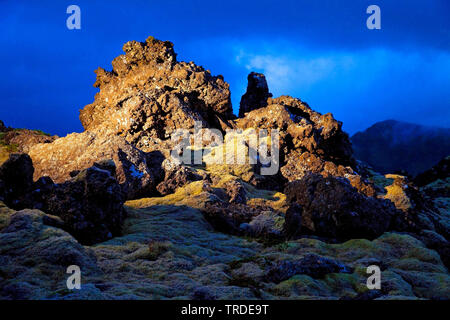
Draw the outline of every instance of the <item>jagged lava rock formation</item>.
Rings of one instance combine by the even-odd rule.
[[[342,124],[329,113],[323,115],[311,109],[304,101],[287,96],[272,99],[264,74],[250,73],[247,91],[242,98],[239,114],[243,117],[234,120],[231,107],[229,86],[221,76],[213,76],[207,71],[193,63],[177,62],[172,43],[149,38],[144,42],[129,41],[123,47],[125,54],[113,59],[111,72],[98,68],[95,86],[100,88],[93,103],[80,110],[80,119],[86,131],[72,134],[49,143],[32,146],[29,151],[35,169],[34,180],[46,175],[60,184],[102,160],[112,159],[116,165],[116,176],[128,200],[145,196],[168,195],[193,182],[200,180],[203,192],[209,196],[202,209],[210,222],[223,231],[257,234],[268,233],[272,235],[282,236],[282,229],[276,223],[283,215],[289,203],[282,210],[268,206],[264,203],[258,204],[246,203],[251,197],[250,185],[259,189],[282,191],[285,183],[303,179],[311,172],[326,177],[341,177],[349,186],[347,196],[354,192],[356,198],[374,197],[375,193],[373,186],[365,177],[359,174],[348,136],[342,129]],[[272,176],[259,175],[261,164],[208,166],[194,169],[184,164],[171,164],[168,156],[173,147],[171,136],[176,129],[187,129],[194,131],[194,121],[199,121],[205,128],[230,129],[278,130],[280,134],[279,172]],[[394,216],[386,205],[375,206],[385,221],[382,228],[373,228],[376,233],[370,236],[360,220],[355,219],[354,229],[362,228],[360,234],[369,237],[379,235],[391,227],[390,218]],[[333,215],[328,204],[324,203],[319,207],[314,207],[324,219],[332,219]],[[300,211],[296,214],[306,219],[307,209],[293,202],[289,212]],[[243,143],[238,151],[247,154],[249,146]],[[374,198],[367,201],[376,203],[386,201]]]
[[[144,42],[130,41],[123,46],[125,54],[114,59],[111,72],[98,68],[96,85],[100,90],[93,103],[81,110],[79,117],[86,131],[25,148],[30,156],[13,154],[0,170],[0,200],[17,212],[0,204],[0,260],[5,267],[0,267],[0,297],[11,298],[41,297],[58,299],[175,298],[193,299],[314,298],[380,299],[399,298],[449,298],[448,254],[450,217],[442,199],[438,202],[424,191],[429,184],[419,188],[402,176],[383,176],[354,158],[349,138],[332,114],[320,114],[299,99],[287,96],[272,98],[263,74],[251,73],[246,94],[242,97],[238,119],[232,113],[229,86],[221,76],[215,76],[193,63],[177,62],[172,43],[150,37]],[[216,129],[224,133],[229,129],[242,130],[236,135],[241,136],[248,130],[280,131],[278,169],[275,175],[261,175],[262,163],[213,164],[207,156],[225,145],[202,145],[198,148],[204,152],[203,162],[195,165],[176,162],[168,156],[174,146],[170,136],[176,129],[186,129],[195,134],[196,120],[205,128]],[[78,293],[60,292],[61,279],[57,278],[65,264],[78,262],[86,268],[85,287]],[[376,263],[382,268],[384,284],[382,290],[367,292],[365,267]],[[11,280],[19,269],[34,264],[19,255],[33,252],[28,242],[21,241],[24,233],[37,245],[36,268],[23,274],[23,286]],[[70,247],[70,254],[55,262],[44,248],[59,251],[60,245]],[[236,147],[238,154],[249,154],[249,143],[241,142]],[[55,276],[38,272],[50,264]],[[42,235],[42,231],[51,234],[47,240]],[[46,285],[37,289],[36,280]]]
[[[112,61],[113,69],[110,73],[100,68],[96,71],[97,75],[97,82],[93,85],[101,89],[96,96],[94,103],[86,106],[80,113],[80,120],[86,130],[98,130],[114,135],[121,135],[130,143],[145,151],[152,151],[165,141],[170,139],[172,133],[175,129],[182,128],[190,129],[194,127],[194,121],[201,121],[203,125],[207,127],[212,126],[220,128],[222,123],[233,118],[230,96],[229,85],[223,80],[222,76],[213,76],[207,71],[193,63],[177,62],[172,43],[167,41],[163,42],[149,37],[145,43],[134,41],[127,42],[123,47],[125,54],[117,57]]]
[[[151,161],[158,161],[158,155],[154,155],[152,159],[145,153],[126,141],[123,137],[115,135],[105,135],[95,131],[86,131],[82,133],[72,133],[65,137],[56,140],[52,143],[44,144],[40,144],[33,146],[29,152],[30,157],[32,158],[35,169],[34,177],[36,181],[39,177],[46,176],[51,177],[55,182],[60,183],[70,179],[73,175],[80,171],[88,168],[98,161],[112,159],[116,165],[117,169],[116,173],[118,181],[121,184],[122,188],[128,199],[135,198],[144,195],[151,195],[155,188],[158,177],[161,173],[151,167]]]

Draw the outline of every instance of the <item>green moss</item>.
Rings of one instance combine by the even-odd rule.
[[[291,278],[276,285],[271,291],[273,293],[280,296],[288,297],[294,294],[297,296],[301,296],[305,295],[310,296],[324,296],[328,297],[331,296],[331,291],[329,287],[323,282],[312,278],[306,275],[296,275]]]
[[[434,263],[425,263],[422,261],[416,258],[405,258],[397,260],[391,262],[391,266],[395,268],[407,271],[421,271],[426,272],[445,273],[446,271],[445,267],[443,265]]]
[[[262,258],[259,256],[250,256],[252,257],[247,257],[242,259],[234,260],[228,263],[230,269],[237,269],[241,267],[243,263],[253,262],[258,264],[258,263]]]
[[[337,273],[332,273],[334,274],[329,274],[325,276],[324,281],[325,283],[335,295],[340,296],[353,297],[360,293],[364,292],[368,290],[363,280],[359,275],[355,273],[351,274]]]
[[[195,208],[202,207],[202,201],[207,199],[200,197],[204,191],[203,185],[203,181],[195,181],[183,187],[177,189],[175,193],[163,197],[145,198],[137,200],[127,201],[126,204],[128,207],[136,209],[141,208],[145,208],[158,205],[188,205]]]
[[[0,230],[4,228],[9,225],[10,218],[13,213],[15,213],[15,211],[7,207],[4,203],[0,201]]]

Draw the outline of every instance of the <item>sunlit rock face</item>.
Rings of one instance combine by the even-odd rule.
[[[117,57],[112,61],[113,71],[107,71],[101,68],[96,70],[97,80],[94,86],[100,89],[93,103],[85,107],[80,113],[80,120],[86,130],[97,130],[110,134],[123,136],[127,141],[146,151],[152,150],[165,141],[169,140],[174,130],[179,128],[192,129],[195,121],[200,121],[204,127],[212,126],[222,128],[228,120],[233,118],[229,86],[224,80],[222,76],[212,76],[209,71],[193,63],[177,62],[172,43],[167,41],[163,42],[150,37],[145,43],[133,41],[127,42],[123,47],[125,54]]]
[[[253,128],[257,129],[276,130],[280,133],[280,173],[283,181],[292,181],[303,178],[308,172],[319,173],[325,176],[336,176],[348,179],[359,192],[372,197],[375,193],[372,185],[355,171],[357,165],[352,153],[352,148],[348,136],[342,129],[342,123],[334,119],[333,115],[329,113],[323,115],[313,110],[304,102],[298,99],[287,96],[282,96],[278,98],[268,98],[264,107],[260,107],[247,113],[241,118],[235,120],[236,127],[243,129]],[[253,79],[250,74],[248,79]]]
[[[112,160],[117,168],[116,171],[117,180],[121,185],[124,192],[129,199],[151,194],[155,189],[158,172],[157,168],[153,171],[150,165],[151,161],[150,156],[135,147],[126,141],[123,137],[114,135],[104,135],[94,132],[86,131],[82,133],[74,133],[62,138],[57,139],[52,143],[40,144],[33,146],[29,152],[35,168],[34,176],[35,180],[43,176],[48,176],[58,183],[61,183],[71,178],[76,172],[89,168],[96,162],[104,160]]]

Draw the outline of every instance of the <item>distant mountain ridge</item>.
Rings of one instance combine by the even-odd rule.
[[[416,175],[430,168],[442,159],[450,154],[450,128],[442,128],[422,125],[392,120],[387,120],[376,123],[364,131],[354,134],[351,139],[355,157],[370,164],[373,168],[382,173],[390,173],[405,169],[410,175]]]

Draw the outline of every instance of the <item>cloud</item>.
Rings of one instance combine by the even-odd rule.
[[[352,67],[353,62],[353,58],[345,55],[343,56],[318,55],[309,57],[287,56],[278,56],[270,54],[244,54],[242,50],[240,55],[236,57],[236,61],[240,64],[245,66],[248,71],[257,70],[262,71],[266,76],[268,82],[273,92],[281,94],[285,92],[294,90],[299,87],[306,88],[310,88],[315,84],[325,80],[331,76],[338,68],[346,70]]]
[[[450,53],[436,49],[418,48],[414,50],[403,50],[387,47],[376,47],[357,50],[318,50],[288,42],[264,43],[253,41],[247,41],[238,44],[234,43],[235,64],[249,71],[265,73],[271,92],[276,96],[288,94],[306,101],[315,109],[321,112],[332,112],[338,119],[343,121],[348,131],[352,132],[370,126],[373,122],[391,118],[432,125],[450,126],[450,99],[448,95],[450,88]]]

